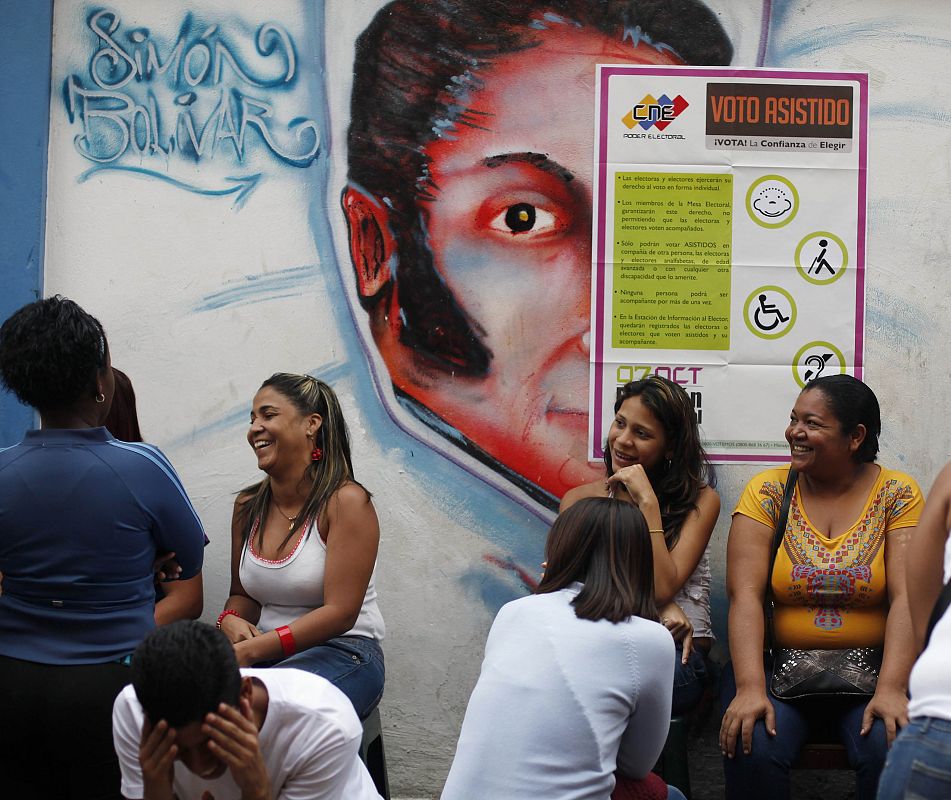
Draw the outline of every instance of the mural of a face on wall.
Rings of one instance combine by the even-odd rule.
[[[600,473],[585,460],[588,390],[594,73],[596,63],[728,65],[733,50],[715,15],[698,0],[642,0],[627,2],[560,0],[514,4],[492,0],[397,0],[382,9],[357,41],[348,148],[348,185],[342,198],[359,298],[399,401],[423,421],[551,508],[566,490]]]

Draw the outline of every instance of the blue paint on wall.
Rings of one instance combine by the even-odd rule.
[[[200,302],[192,308],[193,313],[216,310],[228,306],[238,306],[286,297],[296,297],[313,290],[318,274],[317,265],[305,265],[259,274],[246,275],[241,281],[236,281],[216,292],[204,296]]]
[[[4,21],[0,28],[0,89],[7,109],[16,109],[16,113],[0,113],[0,248],[0,319],[6,319],[15,309],[41,296],[45,222],[46,176],[50,88],[52,17],[52,0],[32,0],[28,3],[4,3]],[[0,446],[16,443],[33,423],[33,412],[6,392],[0,392]]]

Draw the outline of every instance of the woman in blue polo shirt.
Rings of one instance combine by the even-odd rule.
[[[204,541],[202,526],[168,460],[153,446],[116,441],[103,426],[115,390],[107,341],[100,323],[70,300],[57,296],[21,307],[0,328],[0,378],[7,389],[38,411],[42,425],[14,446],[0,450],[0,571],[4,575],[0,602],[0,770],[4,797],[119,798],[119,771],[110,736],[113,699],[128,681],[129,654],[154,625],[153,563],[158,553],[174,551],[185,579],[200,571]]]

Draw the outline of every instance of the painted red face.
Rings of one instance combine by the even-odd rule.
[[[388,331],[379,346],[396,385],[447,421],[495,459],[555,495],[601,474],[602,468],[588,464],[585,457],[588,394],[594,77],[597,63],[678,64],[677,58],[643,43],[634,47],[564,25],[556,25],[540,34],[541,45],[527,52],[503,56],[482,76],[484,87],[467,100],[471,118],[483,119],[483,128],[459,126],[427,149],[437,198],[420,204],[436,267],[493,355],[487,377],[467,378],[427,370]],[[394,301],[390,319],[399,313]]]

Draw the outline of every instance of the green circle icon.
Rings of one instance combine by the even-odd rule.
[[[746,300],[744,306],[744,320],[748,329],[757,337],[765,339],[777,339],[785,335],[795,326],[797,314],[796,304],[791,294],[783,288],[775,285],[765,285],[753,291]],[[788,314],[784,315],[783,310],[769,299],[769,292],[779,293],[788,301],[789,307]]]
[[[794,379],[800,388],[804,388],[807,382],[823,375],[844,374],[846,370],[845,359],[841,351],[834,345],[826,341],[817,340],[808,343],[798,350],[792,361],[792,370]],[[804,373],[800,374],[800,360],[811,349],[821,349],[831,351],[827,353],[817,353],[808,357],[803,365],[809,367]],[[826,366],[833,357],[838,359],[838,372],[827,370]]]
[[[826,231],[815,231],[804,237],[797,246],[794,257],[797,270],[806,281],[816,285],[827,285],[836,281],[845,273],[848,263],[848,252],[843,240],[834,234]],[[830,250],[830,241],[836,245],[840,252],[840,257],[836,257]],[[804,267],[801,260],[806,249],[806,257],[809,262],[808,266]]]
[[[780,175],[770,174],[761,177],[752,183],[746,195],[746,209],[751,219],[760,226],[771,229],[783,227],[793,220],[798,212],[799,204],[798,192],[792,182]]]

